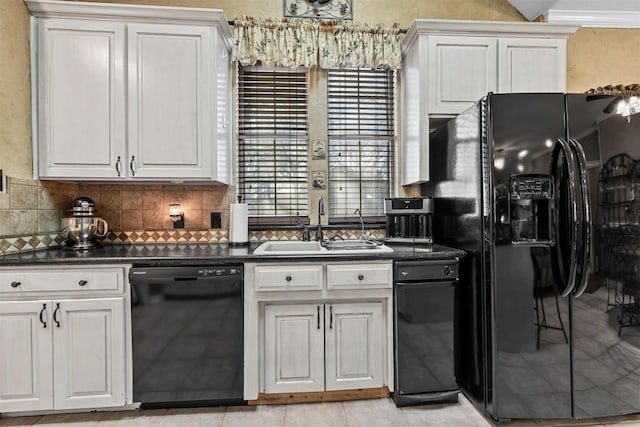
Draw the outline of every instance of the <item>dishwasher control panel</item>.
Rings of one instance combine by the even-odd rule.
[[[211,265],[189,266],[180,265],[170,266],[165,265],[161,266],[148,266],[134,265],[129,272],[129,279],[131,283],[135,283],[153,281],[158,282],[168,282],[206,279],[207,280],[214,279],[218,277],[242,277],[243,269],[243,265],[219,265],[215,266]]]
[[[197,268],[196,274],[203,277],[214,276],[218,276],[237,275],[242,272],[242,268],[234,267],[204,267],[200,268]]]
[[[395,282],[403,282],[457,280],[458,276],[458,264],[457,260],[425,260],[423,261],[406,261],[396,262],[395,273]]]

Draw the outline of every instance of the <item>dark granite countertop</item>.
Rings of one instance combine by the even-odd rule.
[[[162,265],[170,264],[193,265],[264,261],[279,262],[285,261],[320,260],[342,261],[359,260],[399,259],[406,260],[459,258],[465,256],[465,251],[435,244],[430,249],[408,245],[389,245],[394,249],[393,253],[379,253],[327,255],[322,254],[314,255],[253,255],[254,250],[262,242],[256,242],[246,246],[234,246],[227,244],[203,244],[181,243],[139,245],[110,245],[86,251],[74,251],[59,249],[53,249],[0,256],[0,266],[79,264],[129,264]]]

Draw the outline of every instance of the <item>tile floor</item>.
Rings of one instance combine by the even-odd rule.
[[[379,399],[343,402],[218,408],[209,408],[107,412],[97,412],[81,414],[67,414],[25,417],[0,418],[0,427],[21,426],[42,426],[121,427],[169,427],[173,426],[186,427],[214,426],[225,427],[331,427],[414,427],[490,427],[494,424],[480,415],[462,395],[458,404],[397,408],[390,399]],[[570,420],[518,420],[504,425],[510,427],[609,426],[620,425],[627,427],[640,425],[640,415],[604,419]]]

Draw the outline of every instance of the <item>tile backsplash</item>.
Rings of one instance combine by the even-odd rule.
[[[174,185],[81,184],[10,178],[7,193],[0,193],[0,254],[21,252],[58,246],[62,245],[62,221],[75,198],[82,196],[90,197],[96,204],[96,214],[108,223],[110,232],[102,243],[115,243],[220,242],[228,241],[229,195],[233,193],[232,188],[225,186],[203,185]],[[173,229],[173,223],[169,216],[168,207],[172,203],[180,203],[184,212],[185,229]],[[222,225],[221,229],[211,229],[211,212],[221,213]]]
[[[234,187],[209,185],[119,184],[81,184],[9,178],[8,193],[0,193],[0,255],[57,247],[63,244],[62,221],[75,198],[82,196],[90,197],[96,204],[96,214],[108,223],[110,233],[102,240],[102,244],[204,243],[228,243],[229,207],[235,195]],[[300,240],[302,236],[300,229],[249,231],[249,241],[278,240]],[[173,229],[173,222],[169,216],[169,205],[173,203],[180,203],[185,216],[185,229]],[[325,237],[329,238],[336,234],[346,238],[358,238],[360,233],[359,229],[343,230],[325,230]],[[220,213],[222,220],[221,228],[211,228],[211,213]],[[373,230],[373,238],[384,238],[384,230]]]
[[[0,193],[0,254],[12,253],[58,246],[62,243],[63,239],[60,234],[62,218],[66,209],[78,195],[79,188],[78,184],[38,181],[8,177],[7,193]]]
[[[79,188],[80,194],[92,198],[96,204],[97,215],[109,223],[109,229],[115,232],[151,230],[173,230],[173,223],[169,215],[169,204],[179,203],[184,211],[185,223],[184,230],[211,230],[211,212],[222,213],[222,229],[228,229],[229,211],[229,197],[233,197],[233,187],[209,185],[167,185],[159,184],[143,185],[101,184],[81,184]]]

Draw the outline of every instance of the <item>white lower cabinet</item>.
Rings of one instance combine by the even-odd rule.
[[[54,277],[60,270],[35,269],[31,271],[3,270],[0,275],[0,413],[54,410],[67,410],[124,406],[127,402],[127,341],[126,324],[128,299],[123,289],[124,269],[109,267],[101,272],[111,274],[114,282],[108,291],[94,290],[99,284],[92,280],[101,269],[66,269],[69,279],[52,282],[47,278]],[[70,287],[70,282],[83,275],[89,280],[81,280],[80,291],[59,291]],[[47,282],[51,288],[47,291],[33,291],[29,289],[41,289]],[[37,285],[33,288],[23,287],[30,283]],[[17,276],[11,278],[13,271]]]
[[[342,303],[269,305],[265,305],[265,392],[270,393],[302,392],[340,390],[382,387],[384,374],[383,362],[385,355],[382,302],[375,303]]]
[[[393,393],[393,364],[392,277],[393,265],[391,260],[368,260],[364,262],[308,261],[300,262],[280,262],[244,263],[244,398],[250,401],[259,399],[261,394],[324,392],[332,391],[387,388]]]
[[[290,305],[265,305],[265,389],[266,393],[317,391],[324,391],[324,310],[321,304],[294,304]]]
[[[51,313],[51,301],[22,301],[20,302],[0,302],[0,412],[39,410],[51,409],[53,405],[53,358],[52,353],[53,345],[51,324],[47,310]]]
[[[365,388],[374,388],[383,386],[385,352],[382,302],[374,303],[345,303],[325,305],[325,315],[329,317],[329,322],[325,329],[325,372],[326,390],[339,390]]]
[[[53,345],[54,409],[67,409],[120,406],[125,404],[125,381],[124,368],[125,364],[124,307],[124,297],[116,298],[87,299],[83,300],[68,300],[55,303],[57,310],[59,305],[59,317],[52,319]]]

